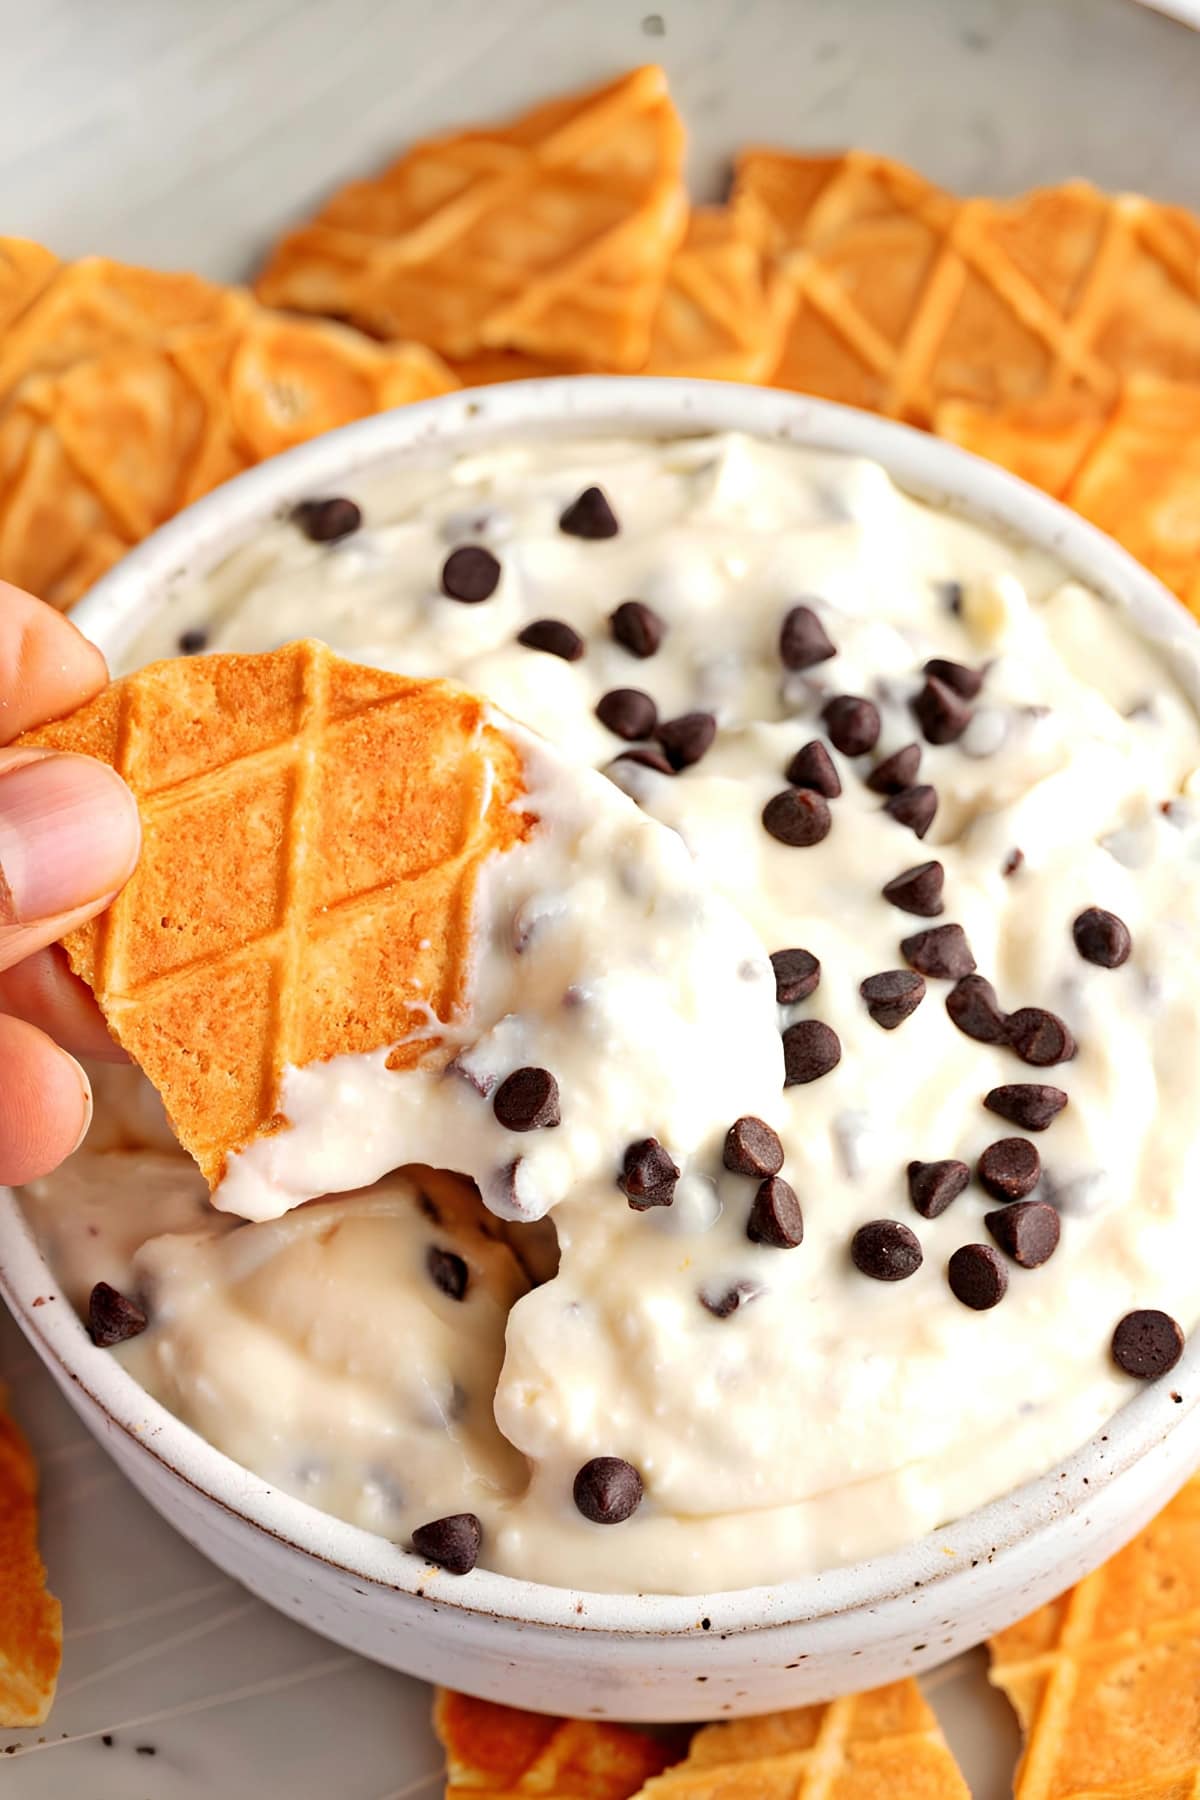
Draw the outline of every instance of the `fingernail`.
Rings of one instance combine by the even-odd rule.
[[[0,774],[0,921],[6,911],[9,923],[28,924],[85,906],[119,889],[131,872],[140,846],[140,828],[135,800],[119,776],[104,764],[76,755],[52,755]]]
[[[73,1057],[69,1057],[81,1082],[82,1090],[83,1113],[81,1128],[70,1154],[81,1148],[91,1127],[94,1114],[94,1098],[90,1079],[85,1069]],[[70,1055],[64,1051],[64,1055]]]

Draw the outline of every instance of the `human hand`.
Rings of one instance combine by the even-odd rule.
[[[103,909],[131,875],[141,845],[136,802],[119,776],[105,765],[82,756],[0,748],[0,1183],[20,1183],[51,1170],[78,1145],[91,1118],[91,1085],[72,1053],[120,1059],[87,987],[72,974],[56,940]],[[108,677],[103,657],[65,618],[19,590],[0,581],[0,745],[11,744],[22,732],[68,713],[100,691]]]

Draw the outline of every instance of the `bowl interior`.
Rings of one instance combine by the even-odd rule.
[[[1122,550],[1074,515],[1014,478],[930,437],[864,414],[784,393],[712,383],[598,377],[521,383],[447,396],[341,429],[251,470],[188,509],[131,553],[76,608],[74,619],[111,657],[119,657],[149,611],[213,566],[265,521],[308,494],[336,491],[399,462],[438,460],[506,439],[553,435],[678,435],[730,430],[878,460],[906,491],[1049,554],[1111,602],[1126,607],[1143,633],[1170,652],[1179,681],[1200,707],[1200,632],[1181,606]],[[876,1605],[946,1576],[969,1559],[995,1555],[1082,1503],[1148,1453],[1191,1413],[1200,1390],[1199,1338],[1179,1365],[1173,1394],[1163,1382],[1132,1398],[1103,1435],[1080,1448],[1046,1476],[913,1545],[869,1560],[772,1587],[686,1597],[622,1595],[581,1595],[484,1571],[439,1587],[438,1604],[540,1624],[635,1634],[694,1633],[699,1612],[719,1631],[737,1632]],[[400,1548],[275,1491],[204,1442],[142,1390],[109,1355],[94,1348],[69,1307],[36,1304],[56,1288],[11,1192],[0,1190],[0,1285],[21,1326],[63,1385],[78,1384],[110,1426],[128,1435],[200,1493],[297,1550],[385,1588],[413,1594],[427,1575],[426,1565]]]

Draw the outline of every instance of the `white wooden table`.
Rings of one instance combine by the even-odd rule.
[[[953,188],[999,192],[1077,174],[1200,207],[1200,35],[1121,0],[479,0],[0,0],[0,231],[36,236],[66,256],[94,252],[231,279],[246,277],[275,233],[338,182],[383,160],[414,134],[489,117],[652,57],[665,63],[691,129],[691,175],[697,195],[718,195],[731,151],[751,139],[812,148],[856,143],[902,156]],[[341,1652],[273,1614],[218,1574],[148,1510],[75,1423],[11,1325],[0,1319],[0,1377],[11,1384],[45,1467],[45,1548],[54,1586],[66,1604],[67,1649],[59,1702],[44,1733],[0,1733],[0,1778],[6,1800],[207,1800],[286,1794],[290,1800],[433,1800],[439,1781],[425,1690]],[[926,1681],[979,1800],[1008,1793],[1016,1730],[973,1657]]]

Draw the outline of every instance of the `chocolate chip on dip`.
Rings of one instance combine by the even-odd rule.
[[[788,764],[785,772],[788,782],[798,788],[809,789],[828,799],[840,797],[842,790],[840,778],[825,746],[818,739],[801,746]]]
[[[908,1278],[921,1266],[923,1255],[919,1241],[908,1227],[897,1221],[882,1219],[866,1223],[855,1232],[851,1245],[852,1260],[859,1271],[875,1280],[890,1282]]]
[[[1024,1138],[1012,1137],[993,1142],[981,1155],[978,1166],[979,1179],[987,1192],[1002,1200],[1019,1200],[1033,1191],[1041,1177],[1040,1156],[1035,1146]]]
[[[810,1083],[829,1073],[841,1060],[841,1044],[835,1031],[821,1020],[802,1020],[788,1027],[783,1034],[785,1069],[785,1087]]]
[[[783,1166],[784,1150],[778,1134],[762,1120],[750,1115],[739,1119],[730,1127],[726,1135],[723,1151],[723,1162],[726,1169],[737,1174],[760,1177],[776,1175]]]
[[[809,607],[801,604],[793,607],[785,616],[780,630],[779,647],[780,658],[785,668],[794,671],[803,670],[834,657],[837,653],[816,613]]]
[[[655,1206],[671,1206],[681,1171],[667,1151],[652,1137],[629,1145],[625,1152],[619,1185],[633,1209],[641,1212]]]
[[[878,763],[866,778],[865,784],[871,791],[887,796],[894,796],[915,785],[921,762],[921,750],[919,745],[911,743],[898,750]]]
[[[925,997],[926,985],[921,975],[910,970],[888,970],[865,978],[860,984],[860,993],[873,1020],[885,1030],[893,1030],[913,1013]]]
[[[466,1575],[476,1566],[482,1543],[482,1526],[474,1513],[462,1513],[443,1517],[413,1529],[410,1547],[429,1562],[455,1575]]]
[[[499,584],[501,573],[501,563],[489,549],[479,545],[462,545],[452,551],[446,558],[441,570],[441,589],[447,597],[465,604],[477,604],[487,600],[494,594]]]
[[[776,999],[778,1004],[785,1006],[795,1004],[809,997],[818,987],[821,974],[820,962],[813,954],[802,948],[787,948],[772,953],[770,958],[776,981]]]
[[[518,633],[517,641],[523,646],[556,656],[568,662],[578,661],[583,655],[585,650],[584,639],[573,627],[561,620],[547,618],[533,621]]]
[[[903,871],[885,884],[882,889],[883,897],[900,910],[919,916],[930,917],[939,915],[944,909],[943,899],[944,867],[939,861],[929,861]]]
[[[947,1265],[947,1280],[953,1294],[962,1304],[975,1311],[991,1310],[1005,1297],[1009,1283],[1008,1272],[999,1253],[989,1245],[971,1243],[954,1250]]]
[[[829,834],[832,824],[830,808],[822,795],[809,789],[789,788],[773,796],[762,809],[762,822],[769,835],[777,841],[790,847],[810,847],[819,843]]]
[[[564,510],[559,519],[559,529],[565,534],[586,540],[604,540],[617,536],[620,528],[615,512],[603,491],[598,486],[589,486]]]
[[[610,616],[610,627],[614,640],[631,654],[640,659],[648,659],[660,649],[666,630],[665,621],[650,607],[639,600],[626,600],[619,605]]]
[[[97,1282],[91,1291],[88,1309],[88,1327],[93,1343],[102,1348],[110,1348],[136,1337],[147,1329],[148,1319],[146,1312],[136,1300],[123,1294],[106,1282]]]
[[[523,1132],[560,1125],[561,1119],[558,1083],[549,1070],[537,1067],[525,1067],[512,1072],[498,1087],[493,1098],[493,1111],[500,1124],[510,1131]]]
[[[762,1181],[756,1193],[747,1224],[747,1235],[751,1241],[782,1249],[800,1246],[803,1239],[803,1218],[799,1200],[792,1186],[780,1176],[774,1175]]]
[[[1062,1089],[1042,1084],[1022,1083],[999,1086],[988,1091],[983,1102],[986,1108],[1025,1130],[1044,1131],[1068,1104],[1068,1096]]]
[[[1113,1359],[1123,1371],[1139,1379],[1155,1379],[1173,1369],[1182,1355],[1185,1341],[1184,1332],[1173,1318],[1160,1310],[1144,1309],[1126,1313],[1114,1330],[1111,1346]]]
[[[968,1186],[970,1179],[970,1170],[966,1164],[953,1158],[932,1162],[910,1161],[907,1168],[908,1192],[914,1208],[921,1216],[931,1219],[939,1217]]]
[[[291,519],[310,540],[317,543],[334,542],[354,533],[362,526],[361,508],[351,499],[344,497],[305,500],[292,508]]]
[[[574,1480],[573,1493],[575,1505],[585,1518],[596,1524],[607,1525],[622,1523],[628,1520],[638,1508],[644,1496],[643,1481],[637,1469],[626,1460],[612,1456],[601,1456],[592,1459],[581,1467]]]
[[[822,710],[822,721],[835,748],[848,757],[862,756],[874,749],[880,735],[881,723],[879,710],[870,699],[843,693],[828,701]]]
[[[1129,957],[1132,947],[1132,939],[1128,927],[1117,915],[1095,906],[1079,913],[1072,926],[1074,942],[1080,956],[1090,963],[1109,969],[1121,966]]]

